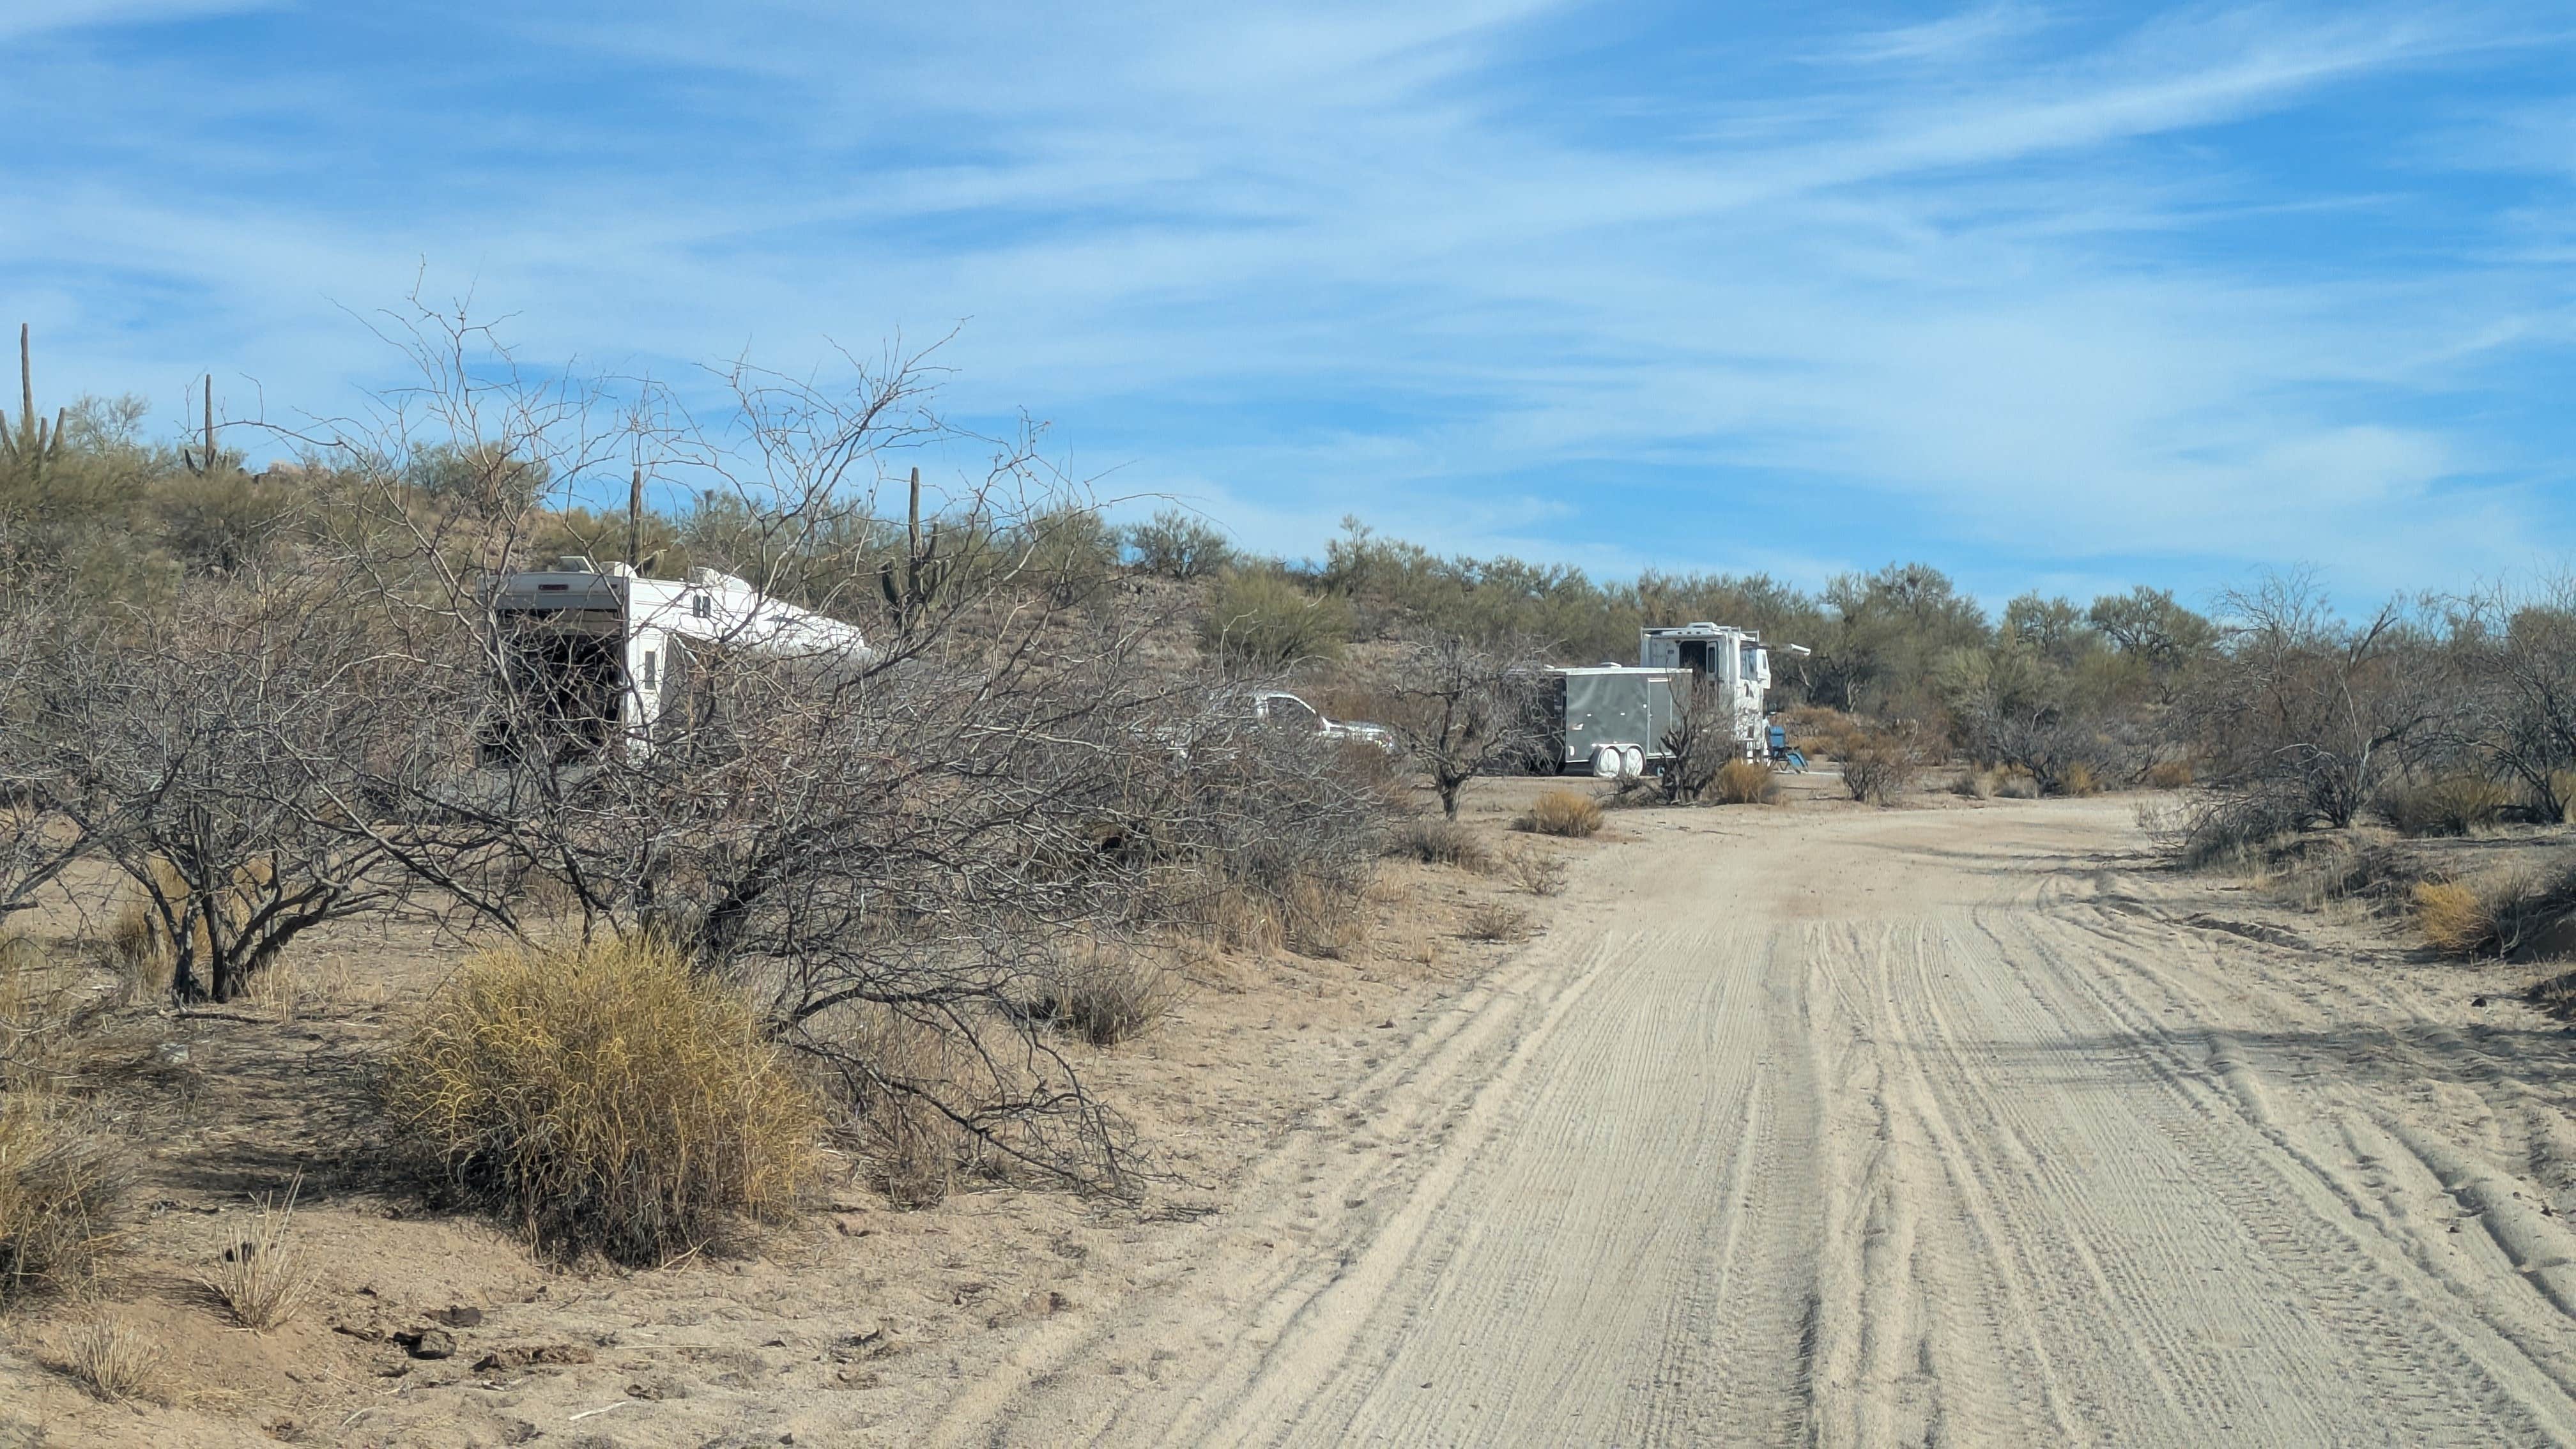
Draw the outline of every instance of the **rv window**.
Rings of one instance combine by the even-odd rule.
[[[640,677],[641,687],[648,690],[656,688],[656,651],[647,650],[643,653]]]
[[[701,593],[692,596],[692,612],[696,618],[711,618],[711,599],[708,595]]]

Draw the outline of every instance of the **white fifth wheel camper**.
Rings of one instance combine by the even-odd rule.
[[[1716,686],[1731,708],[1733,736],[1739,752],[1747,758],[1766,758],[1774,752],[1765,701],[1772,682],[1770,650],[1754,632],[1703,621],[1679,626],[1646,627],[1641,630],[1639,667],[1686,670]],[[1801,645],[1780,646],[1798,656],[1810,653]]]
[[[692,662],[723,650],[811,664],[828,672],[864,664],[871,656],[857,627],[770,597],[740,578],[697,567],[679,581],[641,577],[623,562],[598,565],[583,557],[565,557],[546,569],[513,572],[488,581],[486,596],[501,637],[506,676],[496,684],[517,697],[486,726],[480,752],[485,764],[517,759],[528,743],[512,738],[513,722],[543,717],[560,749],[591,754],[613,747],[640,755],[668,728],[685,720],[692,707]]]

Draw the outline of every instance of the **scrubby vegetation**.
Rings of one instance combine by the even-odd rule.
[[[413,1155],[457,1188],[505,1213],[545,1250],[567,1258],[594,1251],[620,1263],[658,1264],[698,1251],[738,1219],[774,1216],[791,1208],[816,1180],[822,1123],[816,1094],[761,1032],[749,1006],[664,944],[645,938],[562,951],[500,950],[470,963],[430,1006],[414,1033],[391,1053],[383,1073],[384,1101],[395,1133]]]
[[[384,1061],[382,1105],[407,1151],[454,1195],[507,1216],[548,1254],[665,1262],[796,1202],[832,1143],[898,1203],[933,1202],[962,1177],[1023,1178],[1126,1194],[1141,1181],[1134,1131],[1087,1079],[1102,1050],[1158,1030],[1179,1000],[1180,963],[1226,952],[1356,960],[1372,952],[1371,876],[1389,856],[1494,879],[1473,889],[1553,896],[1568,872],[1550,841],[1498,852],[1457,816],[1482,779],[1532,768],[1531,683],[1546,665],[1633,658],[1640,626],[1716,619],[1813,652],[1774,654],[1781,724],[1861,802],[1896,804],[1931,778],[1983,799],[2156,788],[2155,839],[2182,860],[2276,871],[2313,838],[2554,829],[2576,795],[2576,601],[2567,588],[2339,614],[2300,577],[2263,581],[2201,613],[2150,587],[2084,601],[2025,594],[1990,612],[1929,565],[1903,562],[1803,589],[1764,575],[1649,573],[1623,580],[1510,558],[1445,557],[1350,522],[1312,558],[1260,557],[1191,512],[1106,513],[1047,466],[1035,434],[1001,440],[984,475],[925,480],[910,462],[947,430],[917,357],[827,383],[727,368],[728,409],[507,375],[489,333],[425,310],[389,330],[421,378],[371,421],[296,438],[290,456],[255,471],[245,450],[279,438],[208,418],[184,437],[150,438],[140,402],[84,399],[15,420],[0,499],[0,923],[86,863],[122,883],[103,941],[129,1002],[287,1014],[286,964],[344,922],[446,927],[487,947]],[[520,647],[482,604],[485,577],[569,554],[668,579],[713,567],[861,630],[871,654],[837,674],[720,651],[682,661],[688,706],[641,751],[600,750],[627,727],[612,708],[568,716],[513,669]],[[0,982],[0,1295],[75,1281],[112,1241],[122,1159],[59,1088],[62,1005]],[[2446,951],[2510,953],[2556,918],[2554,885],[2376,878]],[[1660,779],[1620,782],[1621,805],[1761,802],[1779,779],[1738,756],[1730,715],[1695,695],[1676,720]],[[1387,730],[1385,751],[1252,722],[1251,692],[1283,685]],[[1602,798],[1570,788],[1539,795],[1517,829],[1579,839],[1603,828]],[[1519,940],[1533,904],[1482,901],[1464,934]],[[2298,864],[2325,891],[2345,868],[2318,850]],[[483,760],[509,788],[461,789]]]

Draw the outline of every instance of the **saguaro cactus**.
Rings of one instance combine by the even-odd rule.
[[[31,477],[39,476],[61,456],[64,410],[58,410],[49,430],[46,421],[36,413],[32,385],[30,327],[22,322],[20,343],[22,405],[19,425],[13,433],[4,415],[0,413],[0,461],[4,461],[15,471],[22,469]]]
[[[211,391],[211,374],[204,378],[204,405],[201,450],[182,450],[182,462],[192,474],[202,476],[211,472],[216,465],[217,458]]]
[[[939,555],[939,525],[934,519],[925,531],[921,515],[921,478],[917,466],[910,471],[907,549],[900,575],[892,561],[879,565],[880,586],[889,608],[894,612],[899,632],[909,634],[941,594],[953,570],[953,560]]]

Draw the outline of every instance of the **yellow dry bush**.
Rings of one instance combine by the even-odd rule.
[[[1596,798],[1572,790],[1558,789],[1542,793],[1513,824],[1514,830],[1572,838],[1591,837],[1604,825],[1605,812]]]
[[[1767,766],[1753,761],[1739,759],[1728,762],[1720,768],[1710,790],[1711,795],[1719,804],[1760,804],[1773,802],[1777,794],[1776,776]]]
[[[654,941],[632,940],[557,951],[501,950],[470,961],[433,999],[417,1029],[390,1054],[382,1094],[395,1136],[473,1197],[516,1219],[542,1250],[563,1258],[593,1251],[623,1263],[666,1263],[711,1243],[734,1219],[783,1216],[817,1177],[821,1108],[736,995],[693,971],[684,956]]]
[[[2057,794],[2070,797],[2087,797],[2097,795],[2103,790],[2100,779],[2089,766],[2081,762],[2067,764],[2059,776]]]
[[[2493,904],[2484,893],[2470,885],[2455,881],[2426,881],[2416,884],[2413,894],[2418,926],[2430,945],[2446,954],[2460,956],[2479,954],[2495,943],[2496,925]]]

